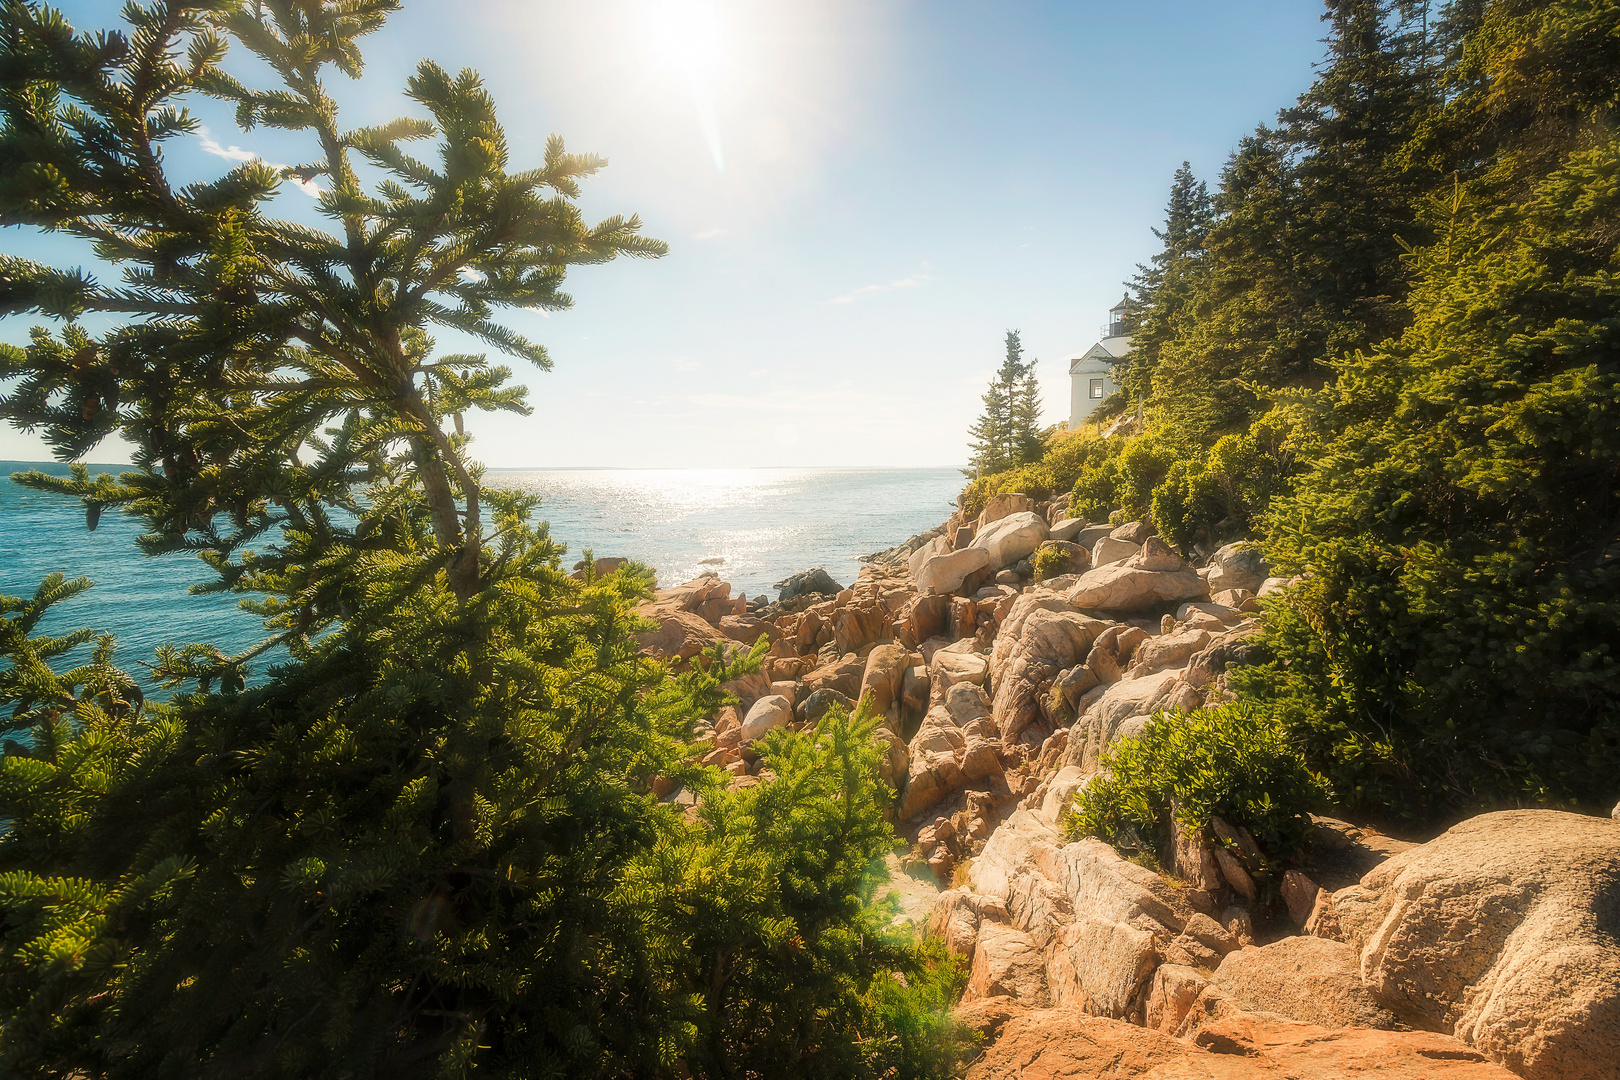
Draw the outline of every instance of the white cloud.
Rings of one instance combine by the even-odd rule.
[[[244,161],[258,160],[258,155],[243,150],[236,146],[224,147],[211,137],[205,134],[199,137],[204,150],[209,153],[229,160]]]
[[[889,283],[864,286],[825,301],[826,304],[846,304],[864,296],[895,289],[919,287],[934,279],[930,274],[916,274]]]
[[[723,228],[713,228],[693,234],[691,239],[698,240],[703,240],[715,238],[726,234],[727,230]]]
[[[676,371],[683,374],[689,374],[701,370],[703,366],[700,362],[694,361],[683,355],[674,357],[664,361]]]
[[[273,169],[282,170],[289,167],[284,165],[266,161],[256,153],[244,150],[234,144],[228,147],[222,145],[208,134],[206,129],[200,129],[199,140],[205,152],[232,161],[263,161]],[[286,179],[312,197],[319,197],[324,193],[312,180],[304,181],[295,176],[287,176]]]

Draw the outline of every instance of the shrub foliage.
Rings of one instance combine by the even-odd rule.
[[[1190,712],[1158,713],[1140,735],[1120,740],[1104,757],[1099,773],[1082,788],[1064,824],[1070,839],[1093,835],[1123,848],[1159,853],[1167,849],[1173,815],[1192,834],[1206,835],[1212,815],[1249,830],[1272,859],[1286,859],[1301,850],[1310,824],[1309,812],[1324,808],[1332,799],[1327,783],[1311,771],[1284,728],[1260,710],[1240,704]]]

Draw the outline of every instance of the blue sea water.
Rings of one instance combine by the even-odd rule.
[[[858,557],[893,545],[946,519],[964,480],[955,469],[741,469],[733,470],[489,470],[485,484],[531,492],[543,498],[537,516],[550,522],[551,535],[570,547],[569,564],[587,547],[597,556],[631,556],[654,567],[662,585],[678,583],[709,569],[749,595],[776,595],[772,583],[800,570],[822,565],[840,584],[851,584],[860,567]],[[251,646],[266,636],[261,623],[228,595],[188,595],[188,585],[210,578],[208,568],[186,553],[144,558],[135,546],[139,523],[109,511],[95,532],[87,532],[79,504],[6,481],[12,472],[33,468],[64,475],[67,467],[52,463],[0,462],[0,594],[31,596],[40,579],[52,571],[91,578],[95,587],[56,608],[39,629],[52,634],[88,626],[117,636],[120,665],[131,671],[161,643],[212,642],[229,654]],[[122,466],[92,466],[92,471],[118,471]]]

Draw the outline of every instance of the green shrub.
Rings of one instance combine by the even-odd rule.
[[[1022,493],[1038,500],[1044,500],[1050,497],[1054,489],[1050,474],[1043,464],[1037,463],[985,476],[970,482],[964,492],[965,499],[962,505],[965,513],[971,517],[977,516],[995,496],[1006,493]]]
[[[1123,849],[1154,852],[1168,843],[1173,801],[1184,828],[1204,832],[1213,814],[1249,830],[1273,860],[1288,858],[1301,848],[1309,823],[1308,812],[1331,802],[1331,790],[1325,780],[1312,772],[1279,723],[1262,711],[1246,705],[1225,705],[1214,709],[1156,714],[1152,725],[1138,737],[1122,740],[1104,756],[1103,771],[1081,791],[1064,827],[1071,840],[1093,835]]]
[[[1061,573],[1067,568],[1069,561],[1069,554],[1065,549],[1055,546],[1038,548],[1031,560],[1033,576],[1038,580],[1043,580]]]
[[[1292,433],[1289,419],[1275,409],[1253,424],[1249,433],[1222,435],[1207,452],[1174,461],[1151,495],[1151,514],[1160,535],[1183,549],[1201,541],[1216,544],[1253,534],[1273,497],[1288,491],[1294,458],[1288,442]]]

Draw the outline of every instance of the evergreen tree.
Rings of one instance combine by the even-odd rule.
[[[1199,216],[1190,173],[1177,175],[1170,216],[1189,225],[1166,225],[1162,262],[1135,279],[1142,310],[1130,375],[1133,392],[1151,393],[1157,419],[1187,445],[1209,446],[1220,435],[1240,431],[1258,417],[1277,388],[1323,385],[1329,374],[1320,361],[1379,341],[1404,327],[1406,279],[1400,260],[1404,244],[1420,243],[1425,236],[1412,207],[1435,175],[1413,163],[1405,150],[1424,117],[1424,86],[1434,79],[1427,36],[1406,33],[1390,0],[1330,0],[1328,59],[1312,86],[1273,128],[1263,127],[1244,141],[1225,167],[1213,205]],[[1192,258],[1175,241],[1179,234],[1202,242]],[[1170,268],[1186,268],[1178,282]]]
[[[32,598],[0,597],[0,732],[0,957],[0,1070],[11,1076],[729,1076],[758,1060],[787,1076],[942,1075],[959,1043],[941,1008],[956,969],[894,937],[872,907],[869,867],[891,842],[868,722],[833,714],[812,734],[778,737],[761,749],[786,788],[731,794],[690,756],[694,723],[726,700],[719,684],[757,667],[760,656],[713,655],[678,675],[639,656],[633,605],[648,593],[645,567],[571,580],[529,498],[483,486],[462,417],[468,409],[528,410],[522,390],[482,355],[439,354],[428,331],[445,326],[545,368],[546,353],[494,319],[502,306],[562,307],[567,266],[663,252],[629,217],[587,225],[573,201],[602,162],[549,141],[541,167],[509,172],[506,139],[477,75],[420,64],[406,91],[429,117],[345,130],[323,79],[361,74],[360,39],[382,27],[393,0],[286,0],[128,5],[126,31],[78,33],[51,9],[11,0],[0,11],[0,221],[80,236],[124,275],[117,284],[7,256],[0,266],[0,310],[67,320],[0,354],[0,377],[16,381],[0,412],[72,460],[115,431],[135,445],[137,469],[120,477],[21,478],[82,500],[91,528],[105,506],[142,519],[147,552],[194,550],[214,574],[201,588],[238,591],[272,631],[264,645],[232,657],[205,643],[165,645],[152,672],[176,697],[148,703],[102,636],[87,661],[73,662],[92,634],[38,635],[48,608],[88,585],[49,577]],[[176,187],[164,168],[163,143],[197,130],[185,102],[199,94],[232,104],[241,122],[306,134],[315,154],[286,171],[247,161],[217,180]],[[317,184],[330,233],[271,216],[287,178]],[[657,775],[704,795],[705,813],[693,822],[651,793]],[[245,47],[278,87],[251,89],[223,66],[231,43]],[[253,657],[280,643],[292,658],[249,687]]]
[[[1201,272],[1209,229],[1214,221],[1214,210],[1206,185],[1195,177],[1188,162],[1183,162],[1173,179],[1164,228],[1151,230],[1163,245],[1147,265],[1139,265],[1129,287],[1134,293],[1131,355],[1119,369],[1115,380],[1135,397],[1144,399],[1151,394],[1153,372],[1165,345],[1184,328],[1201,285]]]
[[[1395,0],[1330,0],[1325,18],[1331,23],[1326,67],[1308,91],[1281,117],[1288,140],[1301,155],[1296,172],[1301,212],[1296,242],[1305,257],[1306,300],[1323,324],[1322,354],[1330,356],[1381,341],[1405,327],[1405,277],[1399,262],[1403,247],[1423,240],[1415,216],[1416,197],[1433,179],[1411,165],[1403,153],[1424,114],[1423,88],[1429,80],[1426,39],[1403,32]]]
[[[1620,604],[1620,448],[1620,343],[1616,337],[1620,140],[1615,103],[1620,97],[1620,22],[1611,9],[1575,3],[1490,5],[1461,49],[1460,94],[1444,105],[1434,127],[1458,124],[1472,132],[1461,149],[1478,148],[1481,130],[1497,141],[1471,171],[1420,205],[1435,241],[1413,252],[1412,328],[1384,348],[1340,361],[1337,382],[1323,395],[1328,441],[1271,516],[1271,550],[1286,566],[1313,571],[1310,582],[1273,611],[1269,640],[1278,662],[1249,677],[1249,693],[1277,703],[1349,802],[1429,813],[1551,799],[1608,800],[1620,761]],[[1495,119],[1533,113],[1545,121],[1510,130]],[[1543,82],[1544,69],[1582,77]]]
[[[1620,93],[1620,8],[1571,0],[1457,0],[1447,3],[1330,0],[1327,64],[1298,104],[1242,142],[1226,166],[1196,259],[1162,230],[1164,249],[1134,282],[1141,308],[1129,380],[1151,394],[1156,424],[1148,436],[1107,442],[1075,468],[1070,506],[1089,516],[1151,513],[1163,536],[1187,547],[1260,533],[1280,567],[1305,579],[1269,603],[1264,643],[1275,661],[1231,676],[1253,703],[1274,711],[1351,807],[1433,819],[1506,803],[1605,801],[1620,760],[1620,610],[1613,602],[1620,545],[1614,324]],[[1178,174],[1169,217],[1188,222],[1197,188],[1188,172]],[[1171,269],[1190,269],[1178,290]]]
[[[986,410],[969,429],[971,456],[967,475],[995,473],[1037,460],[1042,452],[1040,420],[1040,392],[1034,361],[1025,362],[1019,332],[1010,329],[1006,335],[1004,360],[982,398]]]

